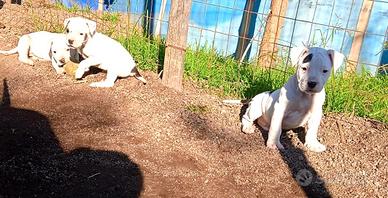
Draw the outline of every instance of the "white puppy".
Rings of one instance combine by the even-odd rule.
[[[259,94],[252,99],[245,113],[242,118],[242,131],[246,133],[253,133],[255,129],[253,122],[257,120],[257,123],[264,129],[269,131],[267,143],[267,147],[274,149],[282,149],[284,148],[280,141],[280,136],[283,129],[293,129],[308,124],[308,128],[305,139],[305,146],[312,151],[317,152],[321,152],[326,150],[326,146],[320,143],[317,139],[317,135],[322,115],[322,109],[325,99],[325,93],[324,86],[330,75],[332,68],[336,71],[340,66],[344,59],[344,55],[333,50],[327,50],[315,47],[313,48],[297,47],[291,49],[290,56],[292,64],[297,66],[297,71],[282,88],[271,92],[266,92]]]
[[[78,60],[78,55],[75,51],[71,51],[70,47],[67,45],[66,38],[64,34],[52,33],[44,31],[36,32],[24,35],[20,38],[17,46],[13,49],[6,51],[0,50],[0,54],[10,55],[18,53],[18,59],[22,62],[31,65],[35,65],[32,59],[36,59],[46,61],[51,61],[56,73],[60,74],[64,72],[63,65],[71,59]]]
[[[65,20],[64,23],[68,44],[77,49],[79,53],[83,56],[84,60],[80,62],[80,64],[76,72],[75,77],[78,79],[82,78],[85,72],[88,71],[91,66],[95,66],[103,70],[107,70],[107,75],[106,79],[100,82],[91,83],[90,86],[95,87],[112,87],[118,77],[123,77],[134,76],[145,84],[146,80],[139,74],[134,60],[127,50],[119,43],[111,38],[100,33],[96,32],[96,22],[80,17],[73,17]]]

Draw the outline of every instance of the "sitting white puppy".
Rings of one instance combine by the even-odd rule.
[[[252,99],[245,113],[242,118],[242,131],[246,133],[253,133],[255,129],[253,122],[257,120],[257,123],[264,129],[269,131],[267,143],[267,147],[274,149],[282,149],[284,148],[280,141],[280,136],[283,129],[293,129],[308,124],[308,128],[305,139],[305,146],[312,151],[317,152],[322,152],[326,150],[326,146],[320,143],[317,139],[318,130],[323,113],[322,109],[325,99],[325,93],[324,86],[330,75],[332,68],[336,71],[340,66],[344,59],[344,55],[338,52],[315,47],[313,48],[297,47],[291,49],[290,56],[292,64],[297,66],[297,71],[282,88],[272,92],[266,92],[259,94]]]
[[[136,67],[135,61],[126,49],[119,43],[111,38],[100,33],[96,32],[96,22],[80,17],[73,17],[65,20],[64,23],[68,44],[77,49],[79,53],[83,56],[84,60],[80,62],[79,66],[76,72],[75,77],[78,79],[82,78],[85,72],[88,71],[91,66],[95,66],[103,70],[107,70],[107,75],[106,79],[100,82],[95,82],[90,84],[91,87],[112,87],[118,77],[123,77],[134,76],[145,84],[146,80],[141,76]]]
[[[71,59],[78,60],[78,54],[75,50],[71,50],[67,44],[65,34],[52,33],[44,31],[36,32],[24,35],[20,38],[17,46],[13,49],[6,51],[0,50],[0,54],[10,55],[18,53],[18,59],[22,62],[31,65],[35,65],[32,59],[36,59],[46,61],[51,61],[53,67],[58,74],[62,74],[64,72],[63,65]]]

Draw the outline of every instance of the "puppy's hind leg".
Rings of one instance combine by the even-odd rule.
[[[243,115],[241,123],[242,124],[241,128],[242,132],[250,134],[250,133],[254,133],[255,128],[254,124],[253,124],[255,120],[262,116],[262,107],[261,107],[263,99],[264,98],[266,93],[261,93],[253,98],[251,102],[250,102],[245,114]]]
[[[18,53],[18,47],[16,47],[10,50],[6,50],[4,51],[5,50],[0,50],[0,54],[9,55]]]
[[[144,78],[139,72],[136,67],[134,67],[131,72],[130,76],[133,76],[140,81],[143,82],[144,86],[147,82]]]
[[[98,82],[91,83],[89,86],[92,87],[113,87],[116,80],[118,76],[114,73],[108,71],[107,74],[107,78],[105,80]]]
[[[30,65],[34,65],[34,61],[29,58],[30,48],[30,46],[31,40],[29,35],[24,35],[19,39],[18,46],[18,51],[19,55],[18,57],[19,61]]]

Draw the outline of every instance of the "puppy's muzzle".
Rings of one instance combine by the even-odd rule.
[[[65,64],[66,62],[67,61],[63,58],[62,58],[58,61],[62,64]]]
[[[315,86],[316,88],[317,82],[312,81],[308,81],[307,84],[310,89],[313,89]]]

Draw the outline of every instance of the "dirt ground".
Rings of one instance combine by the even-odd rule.
[[[49,62],[37,62],[34,67],[20,63],[15,55],[8,56],[0,55],[0,73],[2,100],[0,110],[0,198],[17,197],[296,197],[386,197],[388,193],[388,126],[379,122],[361,118],[330,114],[325,116],[320,127],[320,141],[328,145],[328,151],[318,154],[307,151],[303,146],[303,128],[285,132],[281,139],[287,149],[280,152],[267,149],[265,145],[266,132],[257,129],[257,134],[247,135],[240,132],[239,121],[242,106],[224,106],[221,99],[193,86],[190,82],[185,82],[185,92],[178,93],[163,86],[155,73],[142,72],[149,83],[145,86],[133,78],[118,80],[113,88],[88,88],[88,83],[103,79],[106,74],[100,73],[86,77],[87,82],[77,83],[66,75],[56,75]],[[0,49],[9,49],[16,45],[18,38],[26,29],[0,17],[4,28],[0,28]],[[6,4],[0,11],[0,16],[4,16],[11,6]]]

